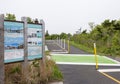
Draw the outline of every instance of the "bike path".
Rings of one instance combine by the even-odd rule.
[[[66,84],[119,84],[105,76],[98,72],[95,68],[95,66],[91,66],[87,65],[89,66],[85,65],[87,66],[81,65],[64,65],[66,64],[62,65],[63,64],[59,65],[58,65],[60,70],[61,70],[64,76],[64,80],[63,83]]]
[[[119,84],[119,83],[102,74],[95,69],[95,65],[90,65],[92,66],[88,65],[77,65],[73,64],[75,65],[71,64],[58,64],[59,69],[60,69],[64,76],[64,84]],[[75,54],[88,54],[88,53],[81,50],[72,46],[70,48],[70,53]],[[47,44],[49,50],[52,51],[53,49],[57,49],[58,51],[60,48],[58,45],[54,44],[56,45],[50,45],[55,41],[51,41],[51,44],[48,42],[48,46]],[[120,67],[120,66],[99,66],[99,69],[117,69],[115,68],[119,69]],[[114,73],[108,72],[107,73],[105,72],[107,74],[113,77],[115,77],[115,79],[119,81],[120,75],[115,72]],[[59,47],[59,49],[57,48]],[[67,48],[67,45],[66,46]]]

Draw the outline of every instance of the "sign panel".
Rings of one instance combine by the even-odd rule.
[[[4,58],[5,63],[9,63],[14,62],[23,61],[24,59],[24,34],[23,30],[24,32],[24,24],[23,22],[19,22],[15,21],[16,22],[8,21],[4,21],[4,50],[5,48],[4,52],[4,56],[5,60]],[[42,31],[42,25],[40,24],[27,24],[27,42],[28,48],[27,46],[28,54],[28,60],[39,59],[37,58],[42,58],[42,33],[43,29]]]
[[[24,52],[24,43],[23,28],[23,23],[19,22],[16,22],[4,21],[4,40],[5,54],[4,53],[5,57],[4,55],[5,59],[5,63],[14,62],[23,60]]]
[[[28,59],[30,60],[40,58],[42,58],[42,25],[38,24],[28,24]]]

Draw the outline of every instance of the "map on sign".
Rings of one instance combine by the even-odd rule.
[[[23,28],[23,23],[19,22],[16,22],[4,21],[4,50],[5,48],[4,54],[5,62],[8,62],[19,61],[23,60],[24,52],[24,43]]]
[[[41,58],[42,56],[42,26],[38,24],[28,24],[28,58],[29,60],[37,58]]]

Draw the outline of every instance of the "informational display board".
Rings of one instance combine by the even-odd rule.
[[[40,24],[27,24],[27,30],[27,34],[23,34],[26,33],[25,31],[24,33],[24,22],[16,21],[4,21],[4,59],[5,63],[9,63],[21,61],[24,61],[24,55],[25,51],[29,52],[28,53],[28,57],[27,55],[28,60],[30,60],[42,58],[42,42],[43,44],[42,39],[43,38],[42,35],[43,34],[42,25]],[[25,36],[23,35],[27,35],[27,49],[28,50],[24,50],[25,42],[24,44],[25,40],[24,42]]]
[[[22,69],[24,76],[24,78],[27,78],[29,73],[28,72],[28,60],[31,60],[43,58],[42,61],[44,66],[44,53],[45,47],[44,49],[45,37],[44,38],[45,30],[45,24],[43,20],[40,20],[40,23],[36,23],[28,24],[27,19],[27,17],[22,17],[21,20],[23,21],[16,21],[4,20],[4,14],[0,14],[0,84],[4,84],[5,82],[5,64],[18,62],[22,62]]]
[[[28,24],[28,59],[31,60],[37,58],[41,58],[42,56],[42,26],[38,24]]]
[[[24,43],[23,28],[23,23],[21,22],[16,22],[4,21],[4,50],[5,48],[4,53],[5,63],[17,61],[19,61],[23,60],[24,52]]]

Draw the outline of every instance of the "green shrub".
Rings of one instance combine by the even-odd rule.
[[[56,80],[60,81],[63,80],[63,76],[61,72],[59,70],[58,66],[56,64],[53,68],[52,78],[51,76],[52,80]]]
[[[73,42],[75,41],[70,41],[70,45],[76,46],[75,47],[85,51],[90,53],[94,53],[93,50],[93,48],[88,47],[84,45],[77,43]]]
[[[49,55],[50,57],[50,51],[45,51],[45,55],[48,56]]]

